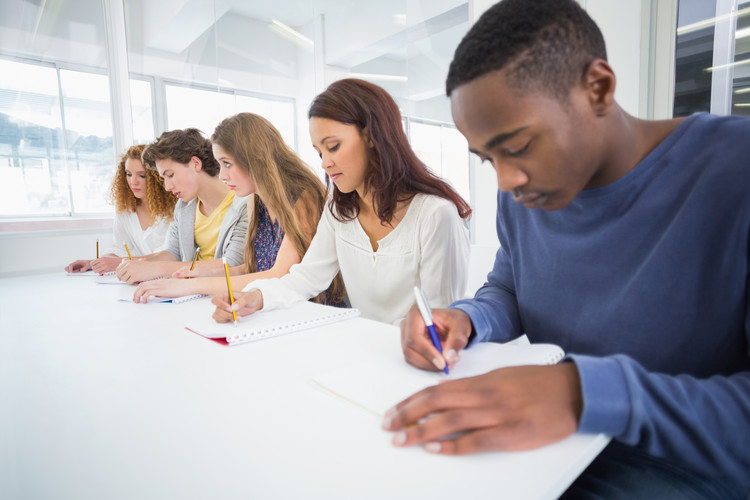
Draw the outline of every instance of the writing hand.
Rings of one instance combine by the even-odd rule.
[[[395,446],[406,446],[423,443],[427,452],[454,455],[459,455],[492,450],[523,450],[535,448],[563,439],[576,431],[582,408],[582,400],[578,370],[573,362],[566,362],[552,366],[524,366],[499,369],[480,376],[444,382],[416,393],[389,410],[383,423],[383,429],[396,431],[392,441]]]
[[[129,284],[135,284],[144,281],[155,279],[162,276],[160,262],[137,261],[124,258],[116,270],[116,274],[119,280],[123,281]]]
[[[249,292],[240,292],[234,293],[234,304],[230,306],[228,295],[216,296],[212,299],[212,303],[217,306],[215,311],[212,316],[218,323],[225,323],[233,320],[232,309],[236,311],[238,317],[247,316],[263,308],[263,300],[262,293],[258,290],[253,290]]]
[[[91,270],[91,260],[77,260],[65,267],[65,271],[69,273],[88,272],[86,271]]]
[[[405,360],[410,364],[423,370],[442,370],[447,361],[450,370],[460,358],[459,352],[465,348],[472,330],[471,322],[467,314],[457,309],[433,309],[433,321],[442,345],[443,355],[434,346],[424,322],[418,310],[414,308],[408,312],[406,317],[401,324],[401,343]]]

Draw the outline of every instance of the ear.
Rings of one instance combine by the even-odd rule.
[[[615,103],[614,94],[616,84],[616,80],[614,72],[606,60],[600,59],[595,59],[588,66],[583,76],[583,84],[585,85],[590,104],[596,115],[600,117],[609,113]]]
[[[372,148],[375,146],[374,145],[370,137],[370,136],[369,132],[367,128],[363,128],[360,133],[362,140],[367,144],[368,148]]]
[[[202,169],[202,161],[196,156],[192,156],[190,160],[190,165],[196,172],[200,172]]]

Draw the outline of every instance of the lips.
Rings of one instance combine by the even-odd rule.
[[[523,205],[528,208],[536,208],[542,205],[547,202],[548,198],[548,194],[542,193],[519,193],[513,192],[513,200],[518,203]]]
[[[337,178],[341,176],[341,173],[332,173],[334,174],[329,174],[329,178],[333,181],[335,182]]]

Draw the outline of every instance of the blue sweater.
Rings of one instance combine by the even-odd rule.
[[[451,305],[469,314],[479,341],[506,341],[526,332],[532,342],[550,342],[564,347],[580,372],[584,403],[579,433],[602,433],[714,476],[728,477],[750,486],[750,119],[699,114],[689,117],[628,174],[608,186],[584,191],[568,206],[556,212],[523,208],[506,193],[498,194],[497,231],[501,245],[492,271],[475,297]]]

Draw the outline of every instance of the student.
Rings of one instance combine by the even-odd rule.
[[[113,225],[114,240],[111,248],[103,249],[101,257],[89,260],[78,260],[70,264],[65,268],[68,273],[92,271],[102,274],[113,271],[128,254],[124,244],[128,244],[128,249],[133,256],[143,256],[160,250],[164,247],[165,239],[177,199],[163,188],[161,180],[156,172],[146,169],[140,159],[145,145],[136,145],[129,148],[121,157],[111,187],[111,198],[115,204],[116,210]]]
[[[558,343],[570,356],[560,365],[501,369],[478,377],[441,384],[411,396],[388,413],[383,427],[396,432],[392,441],[401,447],[425,442],[426,451],[447,454],[536,448],[576,433],[605,433],[615,438],[567,493],[575,498],[746,498],[750,479],[750,363],[748,356],[750,325],[749,292],[750,176],[748,171],[750,119],[696,114],[685,119],[646,122],[629,115],[614,101],[615,75],[607,62],[603,36],[584,10],[573,0],[505,0],[488,10],[459,44],[446,81],[454,120],[471,149],[496,170],[499,190],[497,228],[501,246],[493,269],[475,297],[433,312],[449,365],[455,363],[455,353],[477,341],[505,342],[525,332],[532,342]],[[437,369],[430,360],[440,356],[427,339],[419,314],[411,310],[401,329],[406,361],[423,369]]]
[[[250,113],[241,113],[221,121],[212,135],[213,153],[221,168],[219,178],[238,196],[247,198],[249,221],[243,264],[230,268],[233,288],[240,290],[253,279],[285,276],[293,264],[299,263],[310,244],[326,200],[326,190],[322,182],[302,160],[287,146],[278,130],[263,117]],[[173,297],[199,293],[209,295],[226,294],[227,286],[223,267],[191,271],[184,269],[177,272],[178,276],[192,279],[157,280],[141,283],[134,294],[134,302],[146,301],[152,295]],[[339,278],[330,298],[334,302],[343,298],[342,284]]]
[[[149,168],[156,169],[164,181],[164,188],[172,193],[179,199],[174,210],[174,220],[169,229],[165,250],[147,256],[141,261],[124,260],[117,268],[117,278],[130,284],[172,275],[178,269],[191,263],[195,255],[196,248],[200,248],[196,268],[222,266],[222,256],[233,266],[242,263],[247,220],[246,199],[235,196],[217,176],[220,168],[212,153],[211,142],[196,128],[165,132],[143,151],[143,161]]]
[[[446,183],[432,174],[416,156],[408,144],[396,103],[382,88],[361,80],[345,79],[334,83],[314,100],[309,111],[311,140],[322,161],[327,183],[334,182],[332,197],[320,221],[314,238],[301,263],[280,279],[258,280],[247,285],[235,304],[240,316],[259,310],[285,307],[314,296],[326,288],[340,270],[351,306],[361,310],[363,316],[390,323],[402,319],[414,301],[413,289],[415,285],[422,287],[433,305],[442,307],[465,294],[469,248],[468,232],[464,221],[472,212],[465,201]],[[222,322],[231,319],[226,295],[213,298],[217,308],[214,318]]]

